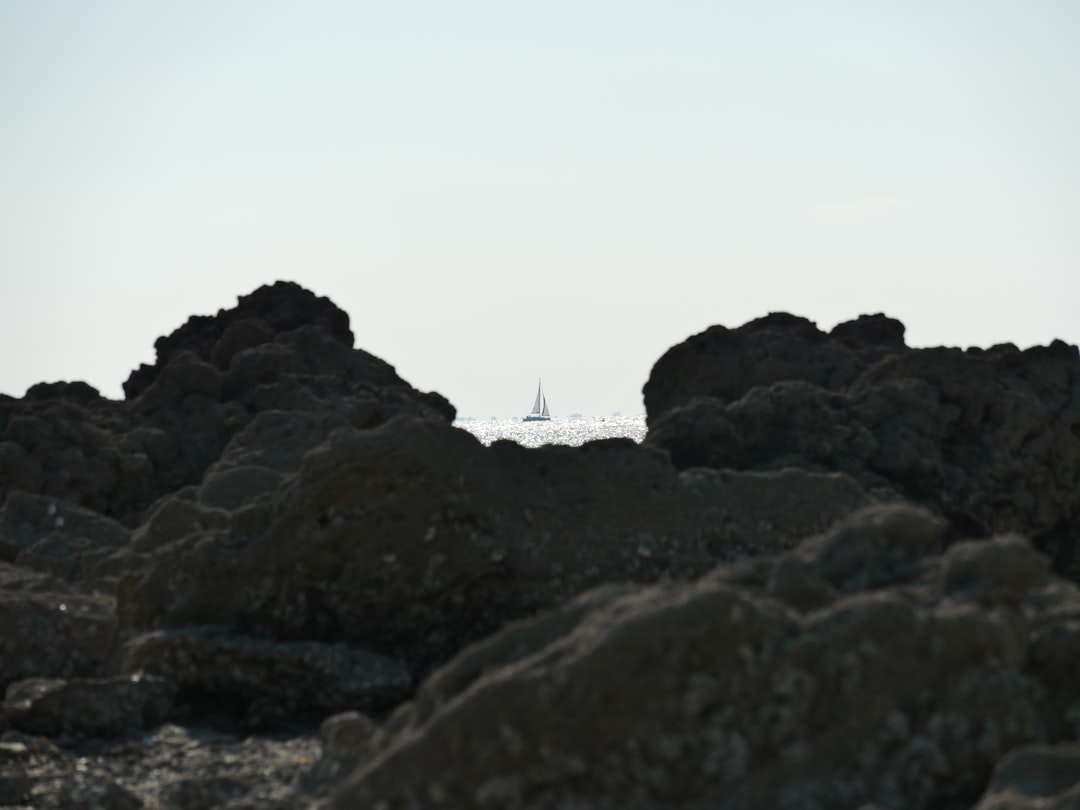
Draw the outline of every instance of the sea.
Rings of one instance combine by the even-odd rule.
[[[593,440],[618,437],[629,438],[640,443],[646,435],[645,414],[635,416],[615,415],[604,417],[553,417],[548,421],[524,421],[520,418],[504,419],[475,419],[465,418],[456,420],[453,425],[473,433],[482,443],[489,445],[496,440],[510,440],[527,447],[535,447],[543,445],[562,445],[577,446]]]

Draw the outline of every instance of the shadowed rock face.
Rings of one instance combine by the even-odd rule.
[[[1059,580],[1045,581],[1047,562],[1022,540],[1004,538],[956,545],[938,555],[944,526],[925,510],[897,504],[871,507],[792,550],[742,566],[724,566],[692,583],[600,588],[471,647],[427,680],[414,701],[393,714],[364,764],[334,798],[330,806],[438,807],[855,807],[865,804],[909,808],[968,806],[979,797],[998,759],[1014,746],[1041,738],[1047,721],[1078,695],[1077,687],[1055,694],[1053,709],[1026,654],[1032,626],[1080,607],[1080,590]],[[1047,790],[1068,790],[1070,782],[1061,778]]]
[[[321,432],[300,430],[288,436],[315,444],[267,503],[269,518],[258,503],[232,512],[201,506],[202,492],[193,493],[176,515],[209,528],[174,542],[166,538],[182,534],[171,520],[160,523],[166,535],[159,543],[153,515],[143,540],[156,551],[122,596],[120,612],[135,649],[147,649],[141,629],[169,625],[178,631],[157,634],[152,648],[168,662],[187,654],[182,627],[209,623],[274,639],[336,639],[401,658],[419,675],[511,619],[526,616],[604,582],[684,577],[709,570],[717,559],[744,557],[764,548],[785,549],[797,535],[822,529],[870,499],[848,477],[791,471],[732,475],[710,471],[678,475],[663,458],[626,441],[601,442],[581,448],[524,449],[508,442],[484,449],[470,435],[435,422],[402,417],[368,431],[342,430],[320,440]],[[252,687],[225,665],[184,676],[188,682],[210,684],[221,694],[267,692],[267,687]],[[175,673],[175,666],[148,666],[143,656],[127,664],[157,674]],[[312,702],[335,696],[325,689],[317,695],[295,690],[292,697]],[[215,514],[237,521],[233,529],[211,529]],[[277,468],[289,466],[283,442]],[[291,644],[280,644],[278,656],[284,660]],[[235,666],[248,672],[244,657],[237,656]],[[365,705],[355,696],[341,707]],[[236,447],[229,458],[245,460]]]
[[[24,399],[0,398],[0,499],[12,489],[70,501],[135,527],[155,500],[201,480],[208,467],[217,462],[230,441],[261,412],[280,411],[332,414],[343,422],[369,428],[400,412],[453,420],[454,409],[440,394],[422,394],[403,381],[389,364],[353,347],[348,316],[331,302],[292,283],[279,282],[242,297],[236,307],[213,316],[195,316],[174,332],[156,341],[157,363],[135,370],[125,385],[126,402],[106,400],[85,383],[55,383],[32,386]]]
[[[436,421],[401,416],[371,430],[341,428],[327,435],[308,433],[312,445],[293,473],[268,488],[266,497],[226,514],[204,500],[212,475],[192,498],[186,520],[204,527],[172,542],[154,540],[152,527],[141,540],[156,549],[121,594],[119,610],[126,633],[157,627],[214,624],[277,639],[344,640],[402,658],[419,673],[512,619],[521,618],[605,582],[692,576],[707,571],[717,561],[790,545],[793,537],[823,528],[871,500],[848,476],[786,472],[728,475],[714,471],[680,476],[663,457],[625,440],[598,442],[581,448],[549,447],[530,451],[508,442],[485,448],[469,434]]]
[[[648,425],[652,426],[659,417],[672,409],[686,405],[695,397],[707,396],[726,403],[736,400],[753,388],[787,380],[805,381],[833,391],[850,383],[867,364],[892,351],[905,349],[903,324],[883,315],[867,316],[837,327],[832,336],[821,331],[810,320],[785,313],[772,313],[733,330],[717,325],[671,348],[657,361],[643,390]]]
[[[715,327],[664,354],[645,388],[651,432],[643,446],[624,439],[530,450],[505,441],[486,447],[451,425],[454,409],[441,395],[416,392],[381,360],[355,348],[345,313],[293,283],[263,287],[215,316],[196,317],[157,343],[157,362],[132,373],[123,402],[108,401],[84,383],[37,384],[22,399],[0,398],[0,682],[0,803],[41,807],[498,807],[867,807],[907,808],[1071,806],[1077,783],[1073,742],[1080,736],[1080,591],[1060,574],[1076,574],[1078,378],[1075,347],[908,350],[899,321],[868,315],[824,333],[806,319],[776,313],[735,330]]]
[[[131,374],[123,388],[127,399],[136,398],[155,382],[174,359],[185,351],[220,371],[226,371],[238,352],[275,341],[275,336],[310,326],[315,327],[328,339],[347,349],[353,348],[354,337],[349,327],[349,317],[327,298],[316,296],[293,282],[280,282],[262,287],[249,295],[240,297],[235,308],[220,311],[214,316],[193,316],[181,327],[169,335],[160,337],[155,343],[157,362],[152,366],[143,365]]]
[[[794,466],[809,470],[846,472],[871,492],[907,498],[925,504],[946,517],[959,535],[980,536],[999,531],[1023,531],[1052,557],[1056,570],[1080,580],[1080,562],[1075,541],[1080,529],[1080,359],[1076,347],[1059,342],[1021,352],[1008,344],[988,350],[907,349],[902,342],[903,326],[880,315],[840,324],[828,336],[803,319],[773,315],[732,331],[717,326],[672,348],[658,361],[644,389],[650,428],[645,444],[668,451],[677,468],[700,467],[759,471]]]

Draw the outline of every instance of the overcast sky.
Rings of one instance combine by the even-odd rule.
[[[153,342],[195,314],[212,314],[262,284],[288,278],[330,298],[350,314],[358,345],[388,361],[416,388],[441,391],[468,417],[524,415],[542,376],[554,415],[638,413],[650,367],[667,348],[714,323],[735,326],[777,309],[805,315],[826,329],[863,313],[884,312],[905,321],[910,346],[1080,343],[1080,4],[1074,0],[903,2],[486,2],[167,2],[84,0],[3,0],[0,17],[0,392],[20,396],[36,381],[84,379],[112,398],[133,368],[154,359]]]

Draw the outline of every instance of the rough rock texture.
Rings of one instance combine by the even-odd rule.
[[[487,447],[450,424],[455,410],[441,395],[418,393],[381,360],[355,348],[346,313],[295,284],[278,282],[212,316],[196,317],[156,343],[157,361],[131,373],[123,402],[108,401],[85,383],[41,383],[20,399],[0,397],[0,779],[0,805],[52,808],[323,808],[335,807],[662,808],[980,808],[1076,806],[1075,747],[1080,736],[1080,595],[1076,583],[1080,375],[1075,347],[911,350],[901,324],[882,315],[864,316],[824,334],[806,319],[776,313],[735,330],[717,327],[664,354],[645,388],[651,432],[643,447],[625,439],[529,450],[505,441]]]
[[[427,680],[415,701],[399,710],[383,728],[371,758],[334,797],[330,807],[602,807],[607,808],[716,807],[857,807],[867,802],[893,809],[968,805],[978,799],[998,759],[1014,746],[1042,738],[1047,720],[1038,711],[1042,686],[1025,665],[1030,626],[1020,609],[1047,569],[1046,559],[1013,538],[986,540],[928,555],[941,542],[942,524],[925,511],[895,504],[862,511],[836,529],[756,566],[759,576],[727,566],[693,583],[603,588],[476,644]],[[809,586],[776,588],[780,572],[796,565]],[[809,588],[825,592],[812,606],[800,598]],[[1079,605],[1080,591],[1055,579]]]
[[[222,808],[226,810],[293,810],[310,806],[311,797],[293,787],[319,756],[319,743],[316,735],[247,737],[167,723],[140,737],[106,741],[84,741],[58,746],[41,737],[11,731],[0,736],[0,801],[6,806],[30,807],[40,810],[113,810]]]
[[[454,408],[439,394],[421,394],[403,381],[387,363],[353,347],[348,316],[326,298],[320,298],[292,283],[280,281],[241,298],[237,307],[211,316],[193,316],[183,327],[156,341],[157,363],[135,370],[125,384],[126,402],[102,399],[96,390],[82,382],[38,384],[21,400],[0,396],[0,499],[11,489],[62,499],[136,527],[152,502],[188,484],[198,483],[229,442],[261,412],[279,410],[329,412],[361,427],[375,425],[396,413],[405,412],[452,420]]]
[[[115,643],[117,626],[114,602],[110,597],[77,593],[55,578],[0,561],[0,690],[17,680],[34,677],[92,677],[102,675],[107,671]]]
[[[1057,571],[1080,581],[1080,559],[1076,539],[1080,534],[1080,356],[1076,347],[1059,342],[1021,352],[1011,345],[980,349],[906,349],[901,325],[882,316],[842,324],[826,335],[805,319],[776,313],[735,330],[714,327],[669,350],[656,364],[644,389],[650,429],[645,444],[668,451],[675,465],[759,471],[793,466],[810,470],[847,472],[869,491],[888,497],[901,496],[927,505],[948,518],[958,535],[979,536],[1002,531],[1022,531],[1050,556]]]
[[[114,737],[155,726],[167,719],[172,710],[176,686],[168,680],[138,676],[129,677],[69,680],[36,678],[17,682],[7,688],[4,703],[4,711],[9,724],[22,731],[53,736],[61,734],[84,737]]]
[[[401,416],[366,431],[344,426],[327,435],[309,427],[289,436],[317,442],[279,486],[267,476],[269,490],[219,519],[197,516],[220,508],[220,498],[207,503],[208,476],[191,507],[170,508],[205,527],[170,543],[157,542],[140,575],[125,583],[119,610],[126,633],[161,626],[211,624],[275,639],[340,640],[399,658],[419,673],[508,621],[528,615],[603,582],[683,577],[703,573],[717,561],[789,545],[800,535],[822,529],[871,499],[848,477],[791,471],[745,475],[704,471],[679,475],[661,455],[647,452],[628,440],[597,442],[580,448],[550,447],[530,451],[508,442],[485,448],[469,434],[436,421]]]
[[[643,389],[648,425],[652,426],[658,417],[698,396],[707,396],[725,403],[737,400],[753,388],[787,380],[807,381],[827,389],[836,389],[851,382],[864,364],[859,355],[859,344],[832,339],[808,319],[784,313],[772,313],[734,330],[716,325],[670,349],[658,359]],[[875,358],[881,348],[876,341],[869,348]],[[893,348],[890,341],[884,348]]]
[[[205,702],[199,707],[204,713],[212,709],[229,716],[230,721],[248,728],[287,728],[313,724],[345,705],[371,713],[384,712],[408,698],[413,686],[409,671],[400,661],[343,645],[312,642],[271,643],[266,640],[226,636],[212,630],[190,630],[158,631],[134,638],[125,647],[122,669],[136,677],[149,675],[168,680],[186,691],[188,702]]]
[[[1030,746],[1017,749],[1002,759],[996,767],[987,793],[973,810],[1074,810],[1080,806],[1080,741],[1052,746]]]
[[[50,574],[67,581],[73,588],[86,591],[114,592],[118,578],[130,568],[131,532],[122,525],[93,511],[56,498],[34,495],[15,490],[10,492],[0,512],[0,558],[28,569]]]

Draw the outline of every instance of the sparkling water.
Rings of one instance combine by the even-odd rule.
[[[551,444],[578,446],[589,441],[606,438],[623,437],[640,442],[646,434],[645,415],[631,416],[616,415],[605,417],[554,417],[547,421],[533,421],[525,422],[520,419],[464,419],[455,421],[454,425],[472,433],[486,445],[498,440],[510,440],[529,447]]]

